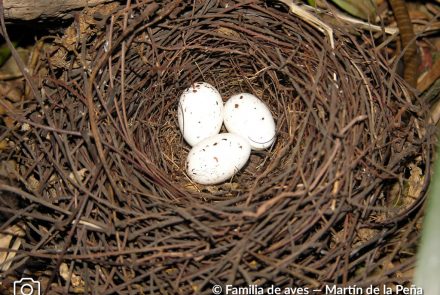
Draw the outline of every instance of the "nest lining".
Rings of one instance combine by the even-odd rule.
[[[328,283],[366,284],[393,281],[399,268],[384,269],[384,260],[397,261],[404,258],[403,250],[412,249],[416,240],[396,245],[395,240],[417,231],[413,226],[419,215],[423,194],[404,208],[390,208],[386,186],[404,170],[405,165],[417,158],[421,166],[429,162],[429,139],[420,135],[422,107],[411,102],[409,92],[370,43],[363,43],[335,28],[335,50],[320,32],[283,10],[259,1],[221,3],[213,1],[191,4],[171,2],[130,7],[129,12],[117,11],[107,29],[89,37],[83,47],[83,55],[73,56],[69,68],[53,69],[49,58],[42,60],[41,67],[51,69],[41,82],[42,102],[30,102],[25,117],[36,124],[26,133],[13,131],[10,137],[24,149],[14,155],[22,166],[23,180],[32,176],[39,181],[38,189],[24,188],[28,192],[55,206],[33,200],[33,211],[48,216],[47,220],[21,218],[37,240],[44,241],[41,251],[63,248],[62,260],[73,265],[73,273],[81,274],[82,282],[77,288],[95,288],[103,292],[129,292],[133,287],[158,293],[161,287],[179,293],[206,291],[214,284],[252,285],[261,284],[321,286]],[[227,183],[215,186],[203,186],[192,183],[185,174],[185,160],[190,147],[182,139],[177,122],[177,102],[183,90],[198,80],[215,85],[225,99],[238,92],[250,92],[261,98],[270,107],[277,126],[277,140],[272,149],[253,154],[247,166]],[[32,253],[34,259],[47,259],[50,268],[54,268],[59,255],[40,255]],[[24,251],[30,252],[36,241],[30,240]],[[97,124],[98,134],[91,132],[91,124]],[[60,279],[60,287],[67,283]]]

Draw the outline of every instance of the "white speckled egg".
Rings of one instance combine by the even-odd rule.
[[[197,82],[185,90],[180,97],[178,109],[178,121],[180,129],[186,142],[192,146],[193,146],[206,138],[219,133],[223,120],[223,102],[220,94],[214,86],[204,82]]]
[[[188,174],[193,181],[200,184],[207,185],[217,184],[225,181],[229,179],[241,169],[247,162],[250,156],[251,149],[247,140],[238,135],[230,133],[221,133],[207,138],[193,147],[189,153],[187,160],[187,170]]]
[[[276,138],[276,126],[272,115],[265,103],[252,94],[246,93],[240,93],[229,98],[224,107],[224,113],[223,115],[225,126],[229,132],[237,134],[247,139],[250,145],[253,150],[262,150],[271,146],[274,142]]]

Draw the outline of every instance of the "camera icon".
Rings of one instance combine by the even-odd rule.
[[[13,286],[14,291],[13,295],[40,295],[40,282],[36,281],[31,278],[23,278],[18,281],[14,281]]]

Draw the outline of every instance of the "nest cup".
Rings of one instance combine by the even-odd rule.
[[[130,292],[137,288],[155,293],[167,290],[180,294],[210,291],[213,285],[304,286],[319,288],[326,284],[343,283],[361,286],[393,282],[397,272],[412,268],[412,255],[404,254],[413,251],[419,234],[414,225],[420,216],[423,192],[404,206],[392,206],[391,186],[412,162],[421,169],[428,169],[430,145],[420,116],[425,112],[421,106],[411,102],[411,93],[389,67],[381,54],[369,42],[347,34],[340,28],[334,27],[332,48],[329,36],[288,12],[287,7],[262,1],[198,1],[193,2],[171,1],[135,6],[117,11],[97,33],[82,41],[81,54],[69,56],[69,67],[54,68],[49,57],[41,61],[41,69],[51,69],[41,79],[41,99],[30,102],[24,117],[34,123],[22,142],[23,131],[12,132],[11,138],[18,145],[26,145],[28,151],[14,153],[26,180],[31,176],[40,181],[38,190],[23,186],[23,191],[41,199],[29,198],[22,192],[22,206],[34,205],[33,214],[22,212],[14,217],[28,228],[24,250],[35,261],[45,261],[44,266],[59,275],[58,262],[70,265],[70,276],[58,278],[58,288],[93,288],[103,293]],[[270,149],[253,153],[247,165],[229,181],[213,187],[194,184],[185,174],[185,161],[190,148],[184,141],[177,125],[177,107],[180,94],[193,83],[202,81],[215,85],[224,99],[239,92],[250,92],[263,100],[271,110],[277,126],[277,140]],[[385,267],[384,260],[401,265]],[[36,217],[35,212],[48,216],[43,220]],[[20,270],[18,266],[9,269],[5,274]],[[42,242],[37,251],[30,251],[38,242]],[[403,237],[407,243],[394,243]],[[72,285],[74,275],[78,284]]]

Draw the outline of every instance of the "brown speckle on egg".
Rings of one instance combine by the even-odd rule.
[[[239,106],[239,104],[235,104],[235,108],[238,108]]]

